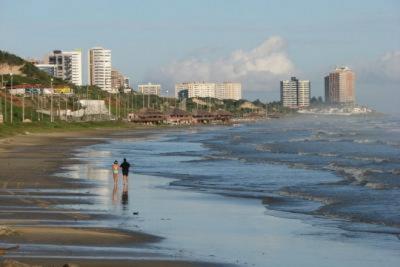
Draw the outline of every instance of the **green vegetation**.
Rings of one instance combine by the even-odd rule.
[[[28,62],[21,58],[13,54],[0,50],[0,65],[5,64],[11,66],[21,66],[20,70],[22,74],[13,74],[13,85],[17,85],[26,83],[31,84],[41,84],[45,86],[50,86],[50,82],[51,78],[47,73],[40,70],[35,66],[32,63]],[[11,78],[9,74],[5,74],[3,76],[4,86],[11,86]],[[67,82],[57,78],[53,78],[53,84],[56,85],[68,84]]]
[[[25,60],[13,54],[9,53],[5,51],[0,50],[0,64],[7,64],[13,66],[17,66],[25,64],[26,62]]]
[[[279,101],[275,101],[267,104],[267,110],[268,114],[291,114],[296,113],[296,110],[285,107],[283,107],[282,103]]]
[[[123,129],[128,128],[133,128],[136,126],[127,122],[117,121],[105,121],[97,122],[99,121],[81,122],[73,122],[57,121],[52,123],[49,121],[44,121],[42,122],[24,123],[18,122],[11,125],[9,124],[5,124],[0,126],[0,138],[8,137],[19,134],[38,133],[58,132],[75,131],[81,131],[95,129],[115,129],[119,128]]]
[[[315,108],[320,108],[326,106],[326,103],[324,102],[322,97],[320,95],[318,98],[314,96],[310,100],[310,107]]]

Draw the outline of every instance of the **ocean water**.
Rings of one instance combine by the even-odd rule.
[[[69,167],[69,177],[96,179],[100,184],[92,193],[101,196],[95,200],[95,205],[79,205],[78,209],[101,209],[105,212],[117,215],[119,219],[110,223],[114,226],[135,230],[139,229],[167,238],[161,244],[162,251],[175,251],[175,256],[204,260],[237,263],[241,266],[295,266],[335,266],[339,265],[356,266],[376,266],[378,262],[385,262],[384,266],[396,266],[399,260],[400,208],[400,118],[386,116],[372,117],[342,117],[303,116],[230,126],[218,126],[163,130],[158,133],[152,130],[146,138],[129,137],[129,133],[121,133],[105,143],[83,148],[77,156],[86,163]],[[128,188],[123,188],[130,194],[120,192],[122,188],[113,189],[110,168],[112,161],[127,158],[133,166]],[[289,250],[292,256],[286,257]]]
[[[289,212],[341,218],[351,221],[394,227],[393,231],[400,227],[400,119],[393,117],[341,117],[306,116],[293,118],[264,121],[253,124],[246,124],[229,127],[197,128],[172,132],[160,136],[157,140],[134,142],[129,140],[113,141],[113,157],[126,157],[135,165],[134,171],[138,173],[156,175],[178,179],[171,185],[191,187],[199,190],[213,192],[233,196],[261,198],[269,209],[283,210]]]

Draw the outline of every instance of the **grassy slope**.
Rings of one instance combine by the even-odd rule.
[[[63,132],[74,131],[74,132],[79,131],[102,128],[100,129],[120,129],[133,128],[138,127],[133,124],[127,122],[117,121],[90,122],[73,122],[57,121],[53,123],[47,121],[43,122],[23,123],[14,123],[13,125],[7,124],[0,125],[0,138],[8,137],[20,134],[37,133]]]
[[[40,70],[35,66],[32,63],[28,62],[21,58],[13,54],[0,50],[0,64],[6,64],[12,66],[22,66],[20,70],[24,75],[13,75],[13,84],[16,85],[26,83],[33,84],[39,83],[49,87],[51,77],[47,73]],[[61,79],[54,78],[53,85],[63,84],[67,83]],[[6,74],[3,79],[7,81],[7,86],[10,85],[10,75]]]

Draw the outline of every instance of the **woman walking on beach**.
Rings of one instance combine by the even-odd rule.
[[[118,162],[119,161],[115,160],[113,165],[112,166],[112,170],[114,182],[114,184],[117,184],[118,183],[118,179],[119,167]]]

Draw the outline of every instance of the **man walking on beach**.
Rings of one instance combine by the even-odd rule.
[[[130,166],[129,161],[128,163],[125,157],[123,160],[123,162],[120,166],[122,170],[123,178],[123,184],[127,184],[127,180]]]

